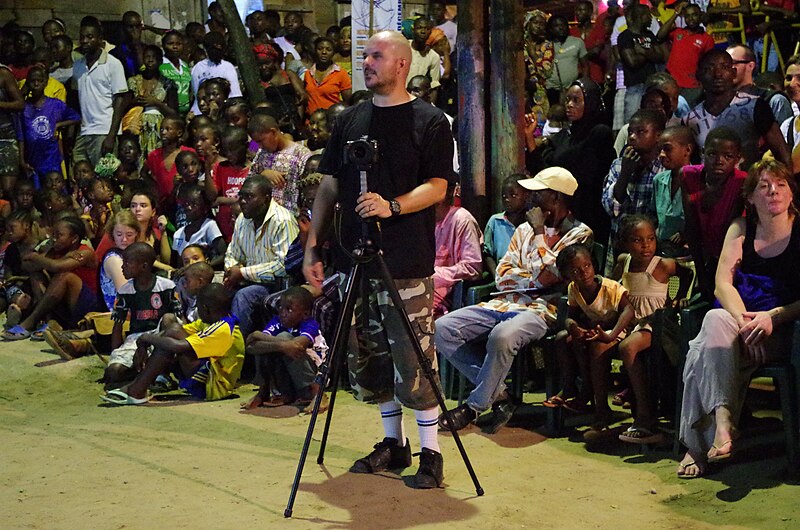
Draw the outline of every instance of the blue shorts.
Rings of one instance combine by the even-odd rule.
[[[179,383],[180,388],[185,389],[193,398],[200,400],[206,400],[206,385],[210,376],[210,361],[205,361],[192,375],[181,380]]]

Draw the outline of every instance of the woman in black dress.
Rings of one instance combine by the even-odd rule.
[[[595,241],[604,242],[608,240],[610,225],[609,217],[602,207],[601,200],[604,179],[616,155],[613,146],[614,139],[611,129],[605,122],[605,110],[600,87],[589,78],[581,78],[572,83],[566,92],[565,99],[566,114],[570,125],[553,136],[545,138],[538,142],[540,149],[536,149],[543,167],[559,166],[568,169],[578,181],[579,186],[572,200],[572,210],[576,216],[593,230]]]

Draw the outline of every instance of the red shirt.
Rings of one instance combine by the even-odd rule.
[[[731,220],[740,215],[742,211],[732,211],[737,202],[741,199],[742,187],[747,173],[736,168],[734,174],[729,178],[721,192],[721,196],[709,211],[703,211],[700,203],[705,187],[703,173],[704,165],[683,166],[682,173],[683,181],[689,194],[689,205],[695,210],[702,228],[701,236],[704,252],[707,252],[707,258],[719,258],[723,245],[725,236],[730,225]]]
[[[315,67],[313,66],[305,72],[304,77],[305,88],[308,95],[307,114],[309,115],[318,109],[326,109],[336,103],[341,101],[341,92],[352,88],[350,76],[342,69],[338,65],[334,65],[334,69],[325,77],[321,83],[318,83],[314,77]]]
[[[226,160],[215,165],[213,173],[214,183],[218,191],[219,196],[231,198],[238,198],[239,191],[247,176],[249,171],[247,167],[236,167]],[[221,205],[216,216],[217,223],[227,242],[230,242],[233,233],[234,223],[230,205]]]
[[[174,188],[174,179],[177,174],[177,168],[174,162],[171,168],[166,168],[164,164],[163,147],[154,150],[149,153],[145,163],[154,178],[159,196],[162,204],[168,199]],[[190,151],[194,152],[194,149],[181,145],[179,151]]]
[[[697,66],[701,56],[714,47],[714,39],[708,33],[694,33],[684,28],[676,28],[670,32],[669,36],[672,46],[666,67],[667,71],[674,77],[680,88],[699,88],[700,84],[696,77]]]
[[[90,289],[92,293],[97,293],[98,289],[98,275],[96,269],[85,265],[81,265],[70,271],[81,279],[84,286]],[[61,252],[51,251],[53,253],[48,256],[52,259],[62,259],[68,252],[59,253]],[[82,251],[86,250],[93,251],[88,245],[81,244],[77,250]]]
[[[7,65],[8,68],[17,81],[21,81],[25,80],[30,69],[33,65],[17,66],[11,65]]]

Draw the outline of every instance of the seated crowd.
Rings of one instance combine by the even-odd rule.
[[[688,349],[679,436],[688,449],[677,474],[694,478],[732,455],[748,376],[792,339],[791,322],[800,316],[800,285],[792,271],[800,259],[800,232],[794,198],[800,161],[800,56],[785,61],[785,82],[775,85],[769,72],[754,79],[759,61],[772,61],[714,29],[735,11],[681,1],[648,5],[628,0],[596,15],[593,2],[578,2],[574,20],[534,10],[524,20],[525,99],[524,134],[526,173],[500,176],[503,211],[490,216],[484,230],[461,204],[455,184],[435,207],[434,340],[438,353],[472,384],[467,400],[438,421],[442,428],[463,429],[489,410],[490,433],[505,426],[519,404],[505,385],[514,359],[524,347],[550,335],[563,390],[545,399],[544,406],[594,414],[587,442],[608,438],[612,416],[608,401],[611,357],[621,358],[630,388],[614,398],[635,403],[634,423],[618,437],[627,443],[650,444],[664,439],[642,354],[651,347],[655,311],[685,299],[690,288],[716,304]],[[84,17],[75,42],[58,18],[43,22],[41,47],[32,34],[10,23],[3,26],[0,53],[0,164],[4,332],[3,340],[42,340],[66,360],[96,352],[106,363],[103,400],[118,405],[144,404],[154,392],[183,389],[196,399],[223,399],[246,377],[261,388],[243,407],[308,405],[323,390],[314,379],[332,340],[342,282],[325,247],[326,279],[321,288],[306,285],[301,267],[321,174],[317,170],[337,116],[349,105],[371,104],[369,91],[353,92],[349,17],[320,35],[303,24],[302,14],[253,11],[245,19],[264,97],[256,107],[249,105],[220,7],[213,2],[206,26],[194,21],[181,30],[146,27],[136,11],[123,14],[123,39],[112,45],[96,17]],[[430,2],[430,14],[403,25],[413,53],[407,92],[451,114],[456,114],[456,24],[445,17],[444,2]],[[497,293],[476,305],[455,308],[454,288],[462,281],[495,281]],[[790,22],[795,13],[773,7],[773,28]],[[143,31],[157,32],[158,45],[144,43]],[[556,308],[564,294],[568,313],[560,317]],[[677,294],[667,288],[677,276]]]

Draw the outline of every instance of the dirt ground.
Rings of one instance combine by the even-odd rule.
[[[442,436],[446,489],[417,492],[406,485],[415,468],[406,469],[401,476],[389,473],[372,476],[348,474],[348,466],[382,437],[377,408],[355,402],[347,393],[339,392],[324,466],[315,463],[322,426],[320,421],[291,520],[282,517],[309,419],[290,407],[252,414],[239,413],[239,401],[254,394],[251,384],[238,389],[241,397],[211,404],[172,400],[139,407],[108,407],[99,401],[102,362],[93,357],[39,367],[35,364],[57,359],[34,343],[0,343],[0,511],[3,528],[244,528],[248,527],[392,529],[438,527],[491,529],[496,528],[799,528],[798,479],[786,477],[779,433],[743,442],[736,461],[707,479],[684,481],[675,477],[676,462],[667,450],[642,456],[635,447],[617,443],[589,452],[583,443],[565,438],[547,439],[535,431],[542,420],[531,406],[519,424],[490,437],[471,425],[461,437],[486,494],[478,498],[451,436]],[[415,447],[413,416],[406,414],[406,424]],[[526,395],[529,402],[542,396]]]

